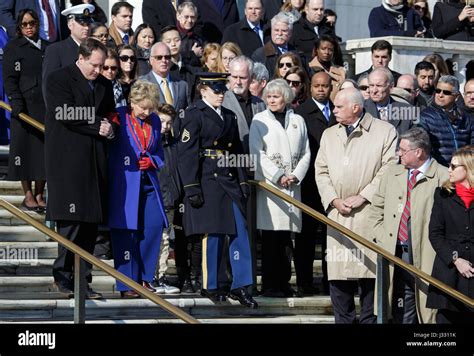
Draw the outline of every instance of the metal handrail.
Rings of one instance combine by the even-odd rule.
[[[199,321],[175,306],[158,296],[144,288],[144,287],[105,263],[83,249],[44,225],[36,221],[32,217],[3,199],[0,199],[0,206],[7,210],[15,216],[43,233],[72,252],[77,256],[106,272],[106,273],[135,291],[146,299],[150,300],[170,313],[187,323],[194,324],[200,323]],[[44,133],[44,125],[29,116],[22,113],[19,116],[22,120],[36,128]],[[82,314],[78,319],[82,323],[83,321],[83,312],[76,313],[76,308],[83,311],[84,307],[83,303],[84,299],[83,291],[80,291],[75,288],[75,293],[81,293],[80,303],[75,305],[75,319],[77,314]],[[0,100],[0,107],[11,112],[11,106]],[[80,265],[76,257],[75,265],[76,269]]]
[[[332,220],[301,202],[275,188],[267,183],[259,181],[251,181],[249,182],[277,196],[287,202],[302,210],[305,213],[319,221],[335,229],[346,236],[375,252],[380,256],[400,267],[441,290],[454,298],[471,307],[474,307],[474,300],[461,293],[435,278],[390,253],[381,247],[357,234],[340,224]]]

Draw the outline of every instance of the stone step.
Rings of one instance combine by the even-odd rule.
[[[23,196],[24,194],[21,184],[21,182],[17,181],[0,181],[0,194],[3,195],[18,195]]]
[[[0,209],[0,226],[8,226],[27,225],[27,223],[20,219],[15,216],[8,211],[4,209]],[[30,211],[25,212],[32,217],[37,221],[41,223],[45,223],[45,215]]]
[[[24,195],[1,195],[0,193],[0,199],[6,200],[6,201],[15,206],[18,207],[20,206],[24,199]]]
[[[48,237],[44,234],[35,228],[31,226],[27,225],[21,225],[17,226],[0,226],[0,242],[44,242],[48,241]]]
[[[55,242],[0,242],[0,260],[27,260],[50,259],[56,258],[58,253],[58,244]]]
[[[240,318],[236,317],[224,318],[215,318],[211,319],[207,318],[198,318],[199,322],[203,324],[334,324],[335,320],[333,316],[325,315],[303,315],[275,316],[271,315],[266,317],[248,317]],[[102,320],[86,320],[85,324],[112,324],[116,325],[131,324],[183,324],[184,322],[178,319],[166,319],[124,319]],[[35,324],[45,324],[49,325],[60,324],[73,324],[73,321],[67,320],[55,321],[51,321],[35,321]],[[31,324],[31,321],[20,321],[14,320],[5,322],[0,320],[0,324]]]
[[[166,300],[172,304],[181,308],[189,314],[197,318],[218,318],[245,317],[249,318],[273,316],[277,317],[301,315],[311,316],[322,315],[328,316],[332,315],[332,307],[329,295],[303,298],[272,298],[258,297],[254,298],[259,304],[259,308],[255,310],[244,307],[234,300],[222,303],[214,303],[206,298],[184,297],[167,297]],[[47,321],[72,320],[74,305],[74,300],[54,299],[56,300],[0,300],[0,321],[31,321],[38,320]],[[171,318],[171,315],[148,300],[142,299],[129,300],[119,299],[107,299],[98,301],[86,300],[86,319],[104,320],[117,319],[152,319]]]

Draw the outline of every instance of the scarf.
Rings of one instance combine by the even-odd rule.
[[[179,33],[182,35],[189,37],[192,37],[193,33],[193,29],[189,30],[184,29],[180,24],[181,23],[177,22],[176,25],[177,28]]]
[[[382,5],[386,10],[390,12],[399,14],[403,8],[404,6],[403,2],[400,4],[395,6],[390,4],[389,1],[390,0],[382,0]]]
[[[464,203],[467,209],[468,208],[469,208],[471,204],[474,200],[474,188],[467,188],[463,185],[459,183],[456,183],[456,193],[461,199]]]
[[[456,104],[455,103],[451,109],[446,109],[438,105],[434,102],[432,104],[434,107],[439,109],[443,111],[447,116],[451,124],[454,125],[457,123],[458,119],[462,119],[462,114],[460,110]]]

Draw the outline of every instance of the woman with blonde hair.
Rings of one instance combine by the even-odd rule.
[[[429,228],[429,238],[436,255],[433,267],[432,276],[436,278],[470,298],[474,298],[474,244],[473,229],[474,231],[474,146],[470,145],[462,148],[454,153],[448,170],[450,179],[440,188],[435,191],[434,201]],[[436,322],[440,324],[447,323],[451,324],[460,323],[474,324],[474,309],[463,304],[435,287],[430,286],[428,291],[427,308],[438,309]]]
[[[111,144],[109,155],[109,207],[109,224],[113,246],[115,268],[152,292],[156,291],[150,284],[153,280],[156,263],[159,255],[162,232],[168,225],[157,174],[158,170],[164,166],[164,155],[161,140],[161,120],[155,112],[159,104],[159,95],[157,86],[149,82],[138,80],[132,85],[130,93],[130,107],[118,108],[119,117],[112,122],[118,127],[114,130],[116,135]],[[139,298],[138,294],[117,280],[117,288],[123,298]]]
[[[218,59],[221,46],[219,44],[215,43],[209,43],[207,44],[206,44],[203,50],[203,54],[201,58],[201,62],[202,68],[204,72],[218,72],[218,63],[217,59]]]
[[[445,61],[442,56],[436,53],[435,53],[428,55],[423,58],[423,61],[426,61],[432,63],[435,68],[435,72],[434,85],[438,82],[439,78],[446,75],[450,75],[449,69]]]
[[[298,21],[301,17],[306,3],[306,0],[286,0],[283,4],[280,10],[280,11],[285,12],[289,15],[292,20],[293,23]]]
[[[423,24],[426,30],[424,36],[426,38],[431,38],[433,37],[431,25],[432,21],[429,6],[428,0],[408,0],[408,6],[412,8],[420,17]]]
[[[240,48],[236,43],[232,42],[226,42],[220,47],[219,54],[217,60],[217,67],[219,73],[229,73],[229,65],[232,60],[238,56],[242,55],[242,52]]]

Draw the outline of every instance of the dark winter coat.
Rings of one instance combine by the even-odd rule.
[[[467,19],[461,22],[458,18],[466,4],[461,3],[444,3],[438,2],[435,4],[432,21],[432,28],[434,36],[440,39],[462,41],[474,41],[474,33],[473,24]]]
[[[414,10],[405,5],[398,13],[393,13],[387,10],[382,5],[371,10],[368,21],[371,37],[400,36],[414,37],[417,31],[423,31],[424,27],[420,17]]]

